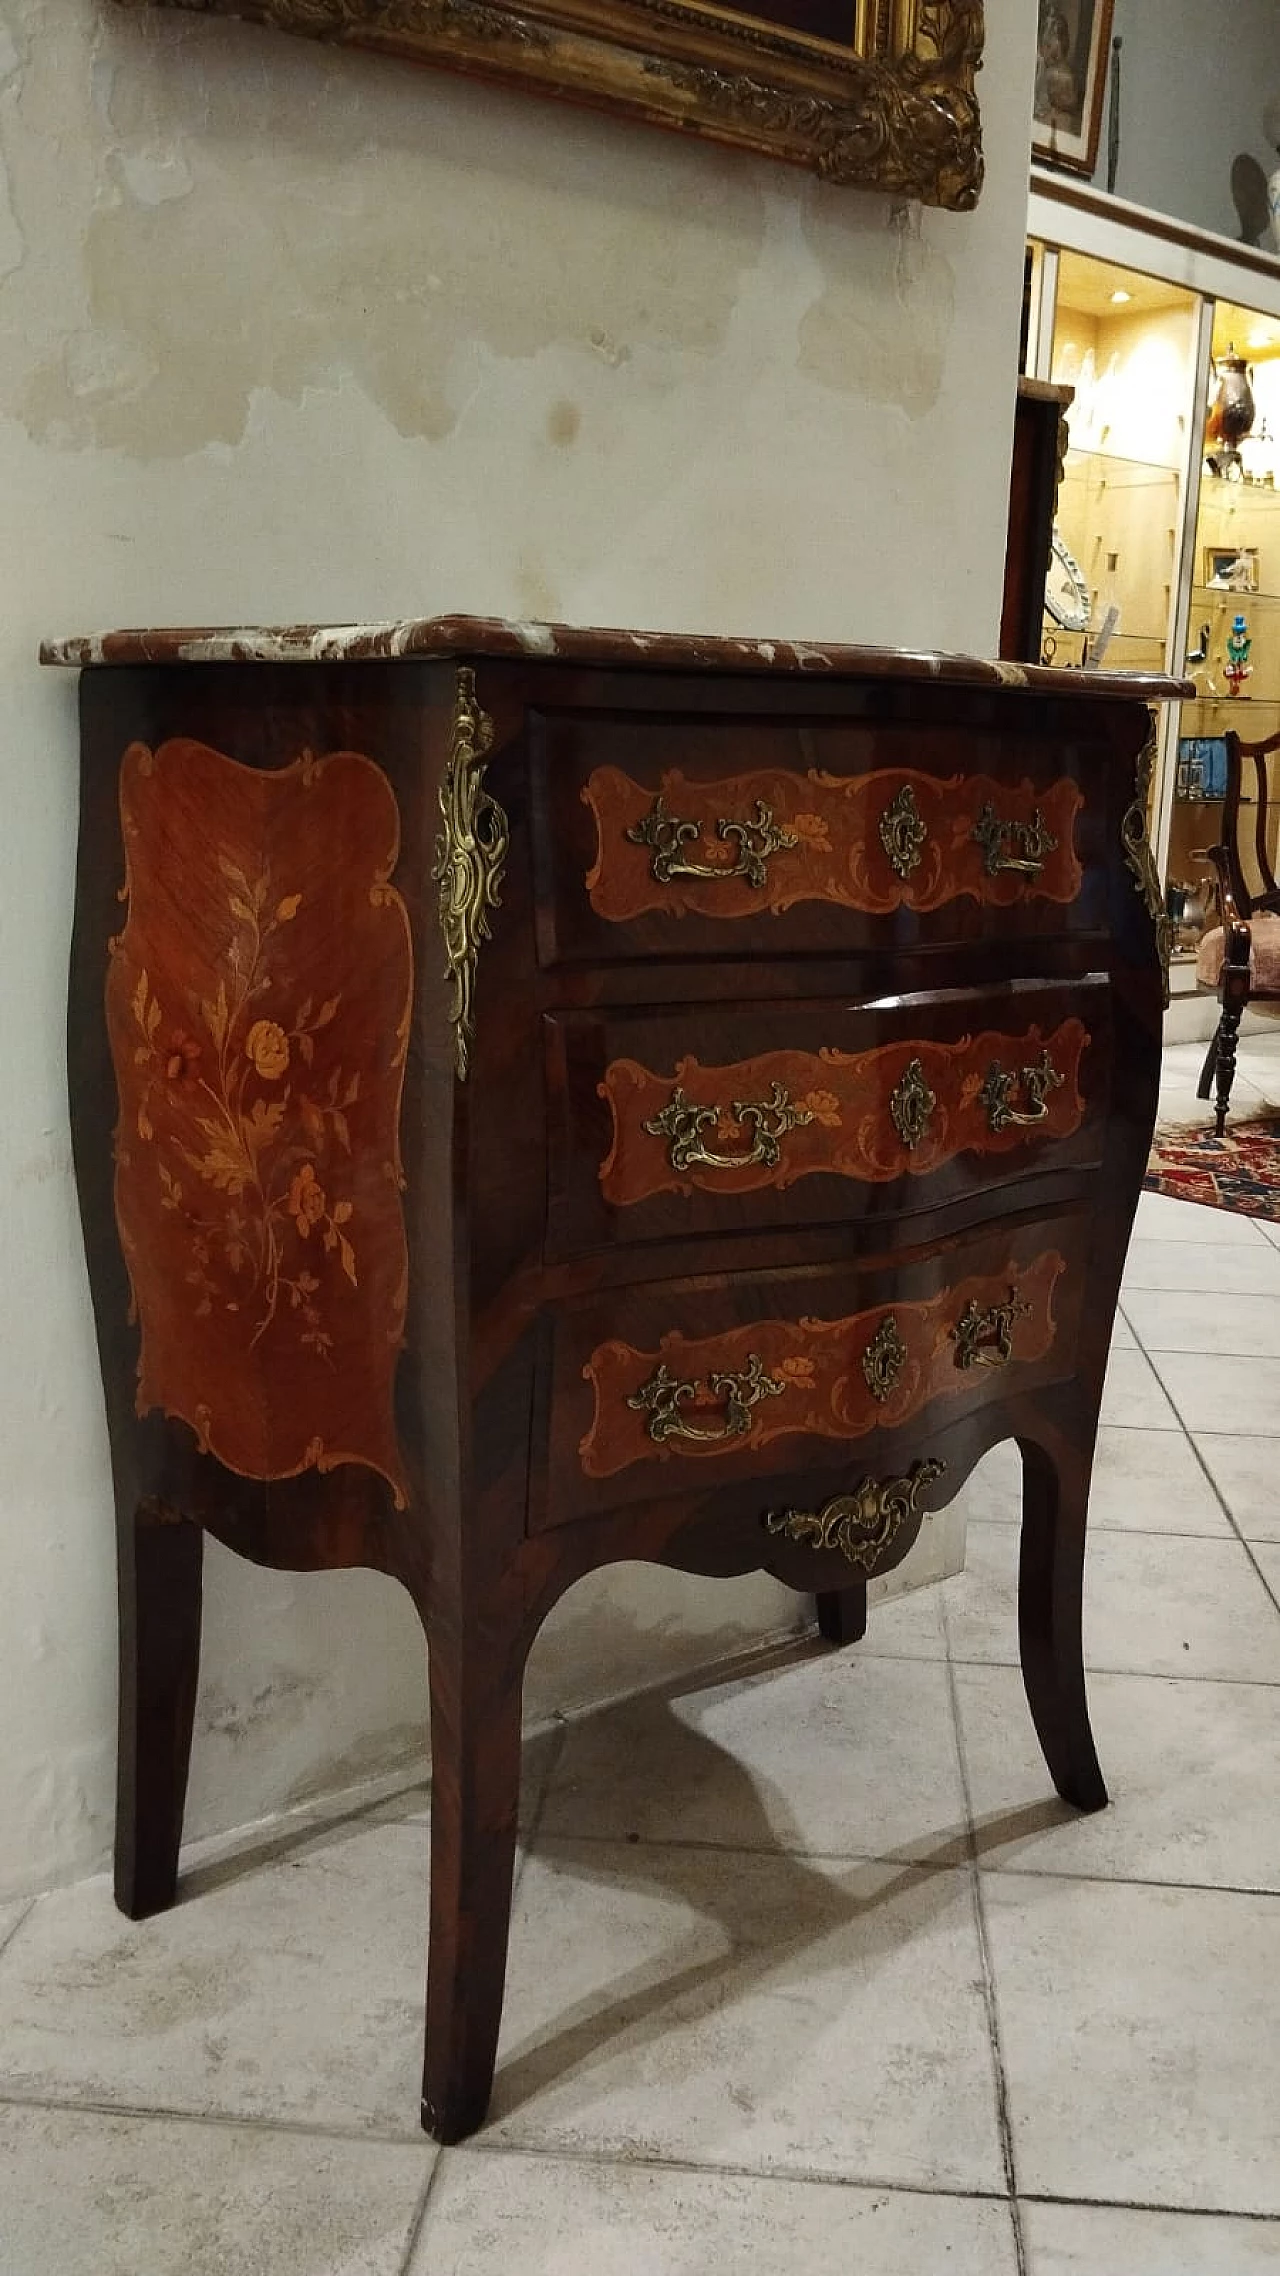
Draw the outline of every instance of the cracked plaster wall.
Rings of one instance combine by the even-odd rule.
[[[62,1030],[75,831],[75,682],[34,666],[39,636],[121,622],[328,618],[451,610],[991,649],[997,625],[1015,358],[1034,10],[1023,0],[989,0],[988,188],[978,215],[891,218],[885,202],[653,131],[223,22],[115,11],[109,0],[0,0],[0,764],[3,768],[0,1019],[8,1107],[0,1133],[4,1258],[3,1468],[0,1472],[0,1894],[41,1886],[103,1863],[109,1839],[114,1731],[114,1590],[106,1442],[70,1171]],[[424,1698],[422,1650],[407,1600],[377,1577],[253,1574],[213,1548],[190,1826],[197,1832],[247,1819],[417,1754]],[[670,1671],[795,1620],[795,1600],[761,1579],[725,1587],[629,1568],[570,1597],[537,1650],[529,1690],[535,1712]],[[925,1553],[946,1562],[943,1524]]]

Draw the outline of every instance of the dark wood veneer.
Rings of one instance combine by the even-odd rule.
[[[400,1578],[421,1613],[429,1649],[433,1770],[431,1912],[424,2123],[444,2141],[473,2131],[487,2108],[501,2006],[516,1822],[522,1666],[541,1621],[578,1576],[623,1557],[724,1576],[764,1567],[818,1599],[821,1634],[837,1643],[862,1633],[867,1573],[889,1569],[997,1439],[1015,1437],[1025,1458],[1020,1638],[1027,1693],[1055,1785],[1082,1809],[1106,1800],[1086,1713],[1080,1637],[1081,1581],[1092,1448],[1120,1273],[1155,1116],[1162,989],[1151,914],[1125,837],[1151,701],[1173,685],[999,670],[973,661],[442,622],[345,634],[113,635],[49,652],[83,664],[81,830],[68,1034],[75,1156],[110,1426],[119,1528],[121,1674],[117,1899],[135,1917],[173,1901],[199,1647],[201,1531],[259,1563],[299,1569],[367,1564]],[[582,783],[640,746],[701,781],[821,768],[846,778],[903,764],[937,780],[1072,788],[1071,896],[1052,901],[1011,871],[996,895],[879,913],[809,898],[776,915],[649,912],[621,923],[593,910],[587,878],[599,850]],[[722,1068],[784,1048],[953,1047],[964,1035],[1048,1033],[1082,1024],[1081,1118],[880,1181],[820,1174],[733,1193],[666,1192],[620,1207],[599,1186],[610,1119],[598,1085],[626,1036],[645,1066]],[[641,1459],[594,1477],[580,1450],[592,1427],[591,1355],[611,1340],[652,1355],[671,1331],[729,1354],[756,1327],[762,1368],[784,1322],[877,1319],[897,1306],[935,1307],[929,1395],[888,1396],[857,1436],[729,1434],[686,1459],[646,1437]],[[227,1325],[260,1427],[324,1383],[348,1453],[376,1394],[345,1361],[346,1337],[378,1335],[392,1398],[390,1454],[341,1461],[310,1432],[299,1465],[253,1455],[272,1435],[215,1436],[138,1377],[143,1340],[205,1299]],[[234,1304],[253,1259],[186,1280],[194,1218],[244,1204],[200,1154],[182,1087],[211,1056],[235,1059],[221,1105],[270,1122],[283,1154],[260,1182],[276,1268],[334,1339],[282,1353]],[[435,878],[441,785],[451,762],[498,802],[508,835],[498,897],[485,905],[471,997],[446,974]],[[217,1041],[218,963],[232,937],[209,919],[230,858],[250,881],[290,870],[265,993]],[[986,1306],[1042,1268],[1053,1272],[1031,1344],[959,1365],[953,1313],[968,1281]],[[916,1476],[862,1563],[814,1541],[806,1517]],[[117,1205],[122,1151],[150,1176],[156,1141],[137,1139],[138,1085],[158,1085],[144,1119],[186,1153],[138,1214]],[[332,812],[294,884],[305,831],[282,785],[329,753]],[[143,783],[144,830],[130,845],[127,909],[120,784],[130,748],[167,756]],[[362,1237],[403,1217],[408,1283],[364,1282]],[[147,907],[155,939],[109,1023],[113,944]],[[399,856],[371,878],[374,811],[395,809]],[[484,834],[460,849],[454,887],[485,880]],[[713,1385],[679,1411],[715,1429],[730,1411]],[[351,1036],[320,1009],[348,988],[360,1008]],[[454,1015],[465,998],[475,1016],[462,1080]],[[399,1183],[382,1109],[399,1088]],[[401,1048],[408,949],[415,994]],[[214,784],[235,785],[233,830]]]

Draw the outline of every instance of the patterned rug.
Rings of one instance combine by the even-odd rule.
[[[1215,1138],[1212,1126],[1158,1125],[1144,1182],[1146,1188],[1172,1197],[1280,1222],[1280,1118],[1239,1119],[1230,1118],[1224,1139]]]

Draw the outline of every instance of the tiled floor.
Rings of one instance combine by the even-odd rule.
[[[336,1823],[319,1814],[260,1843],[202,1850],[174,1913],[132,1928],[95,1881],[0,1914],[0,2276],[578,2276],[1224,2276],[1280,2275],[1280,1229],[1153,1197],[1143,1199],[1112,1363],[1092,1514],[1088,1617],[1094,1719],[1114,1806],[1081,1820],[1054,1801],[1023,1702],[1016,1647],[1017,1459],[1000,1448],[967,1486],[971,1551],[961,1578],[876,1611],[863,1646],[780,1648],[734,1675],[624,1704],[532,1741],[501,2065],[491,2124],[471,2146],[439,2155],[415,2133],[427,1836],[420,1792]],[[1256,1045],[1242,1074],[1262,1097],[1280,1054]]]

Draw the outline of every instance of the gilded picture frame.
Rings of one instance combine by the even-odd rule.
[[[1111,49],[1114,0],[1039,0],[1036,67],[1033,103],[1033,153],[1041,162],[1091,177],[1096,170]]]
[[[248,19],[289,32],[403,57],[597,106],[809,167],[830,182],[857,185],[957,211],[970,210],[979,198],[983,167],[976,83],[984,37],[983,0],[759,0],[757,13],[698,0],[115,0],[126,7],[165,5],[200,14]]]

